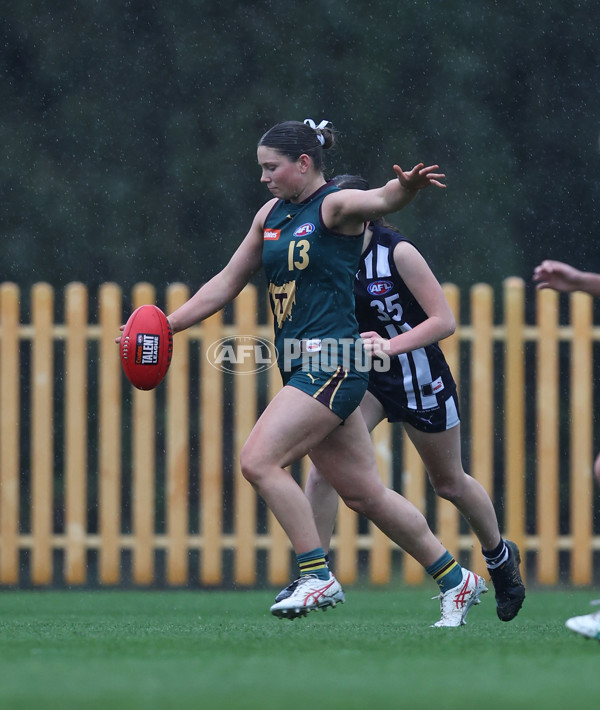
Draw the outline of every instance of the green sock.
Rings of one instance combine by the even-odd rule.
[[[438,585],[442,593],[444,593],[460,584],[462,580],[462,568],[447,550],[440,558],[426,568],[426,572],[431,575]]]
[[[300,575],[305,576],[312,573],[321,579],[325,580],[329,579],[329,571],[325,557],[325,553],[323,548],[319,547],[308,552],[297,555],[297,559],[300,570]]]

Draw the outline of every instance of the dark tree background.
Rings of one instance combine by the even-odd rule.
[[[569,261],[584,269],[600,270],[596,234],[599,219],[600,45],[600,6],[596,0],[510,0],[482,2],[407,0],[231,1],[72,0],[68,3],[4,0],[0,48],[1,216],[0,281],[16,281],[25,291],[42,279],[59,288],[78,279],[93,290],[103,281],[116,281],[127,291],[136,281],[149,280],[160,290],[175,280],[195,288],[224,264],[246,232],[255,211],[270,196],[260,182],[254,147],[264,131],[281,119],[329,118],[340,133],[339,149],[330,158],[329,172],[361,172],[376,186],[391,177],[394,161],[408,168],[418,161],[439,163],[447,175],[447,191],[429,190],[392,220],[422,247],[439,279],[467,288],[479,280],[497,286],[510,274],[528,279],[535,264],[545,256]]]

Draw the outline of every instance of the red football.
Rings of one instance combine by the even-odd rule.
[[[153,305],[142,305],[135,310],[128,319],[121,337],[120,346],[120,355],[124,372],[131,384],[141,390],[150,390],[156,387],[165,377],[171,361],[173,345],[172,332],[165,315],[162,310]]]

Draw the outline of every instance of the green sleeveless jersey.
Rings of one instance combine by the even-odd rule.
[[[359,337],[354,305],[353,284],[362,249],[363,238],[338,234],[328,229],[321,220],[321,206],[325,196],[340,189],[328,183],[300,204],[279,200],[268,215],[264,227],[263,265],[269,284],[270,302],[274,317],[275,341],[280,369],[289,369],[299,364],[298,343],[305,349],[317,348],[321,340],[344,341],[345,353],[350,342],[354,359],[354,345]]]

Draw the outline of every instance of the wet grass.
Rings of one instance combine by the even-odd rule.
[[[596,707],[600,688],[600,644],[574,635],[563,627],[566,617],[587,612],[593,591],[529,591],[523,610],[512,623],[497,621],[491,592],[470,613],[467,625],[459,629],[431,629],[439,610],[430,586],[418,589],[347,589],[347,604],[291,622],[274,619],[267,610],[274,594],[270,591],[18,591],[3,591],[0,607],[0,706],[3,710],[71,708],[113,710],[211,708],[279,710],[309,707],[317,709],[458,708],[478,706],[494,709]]]

